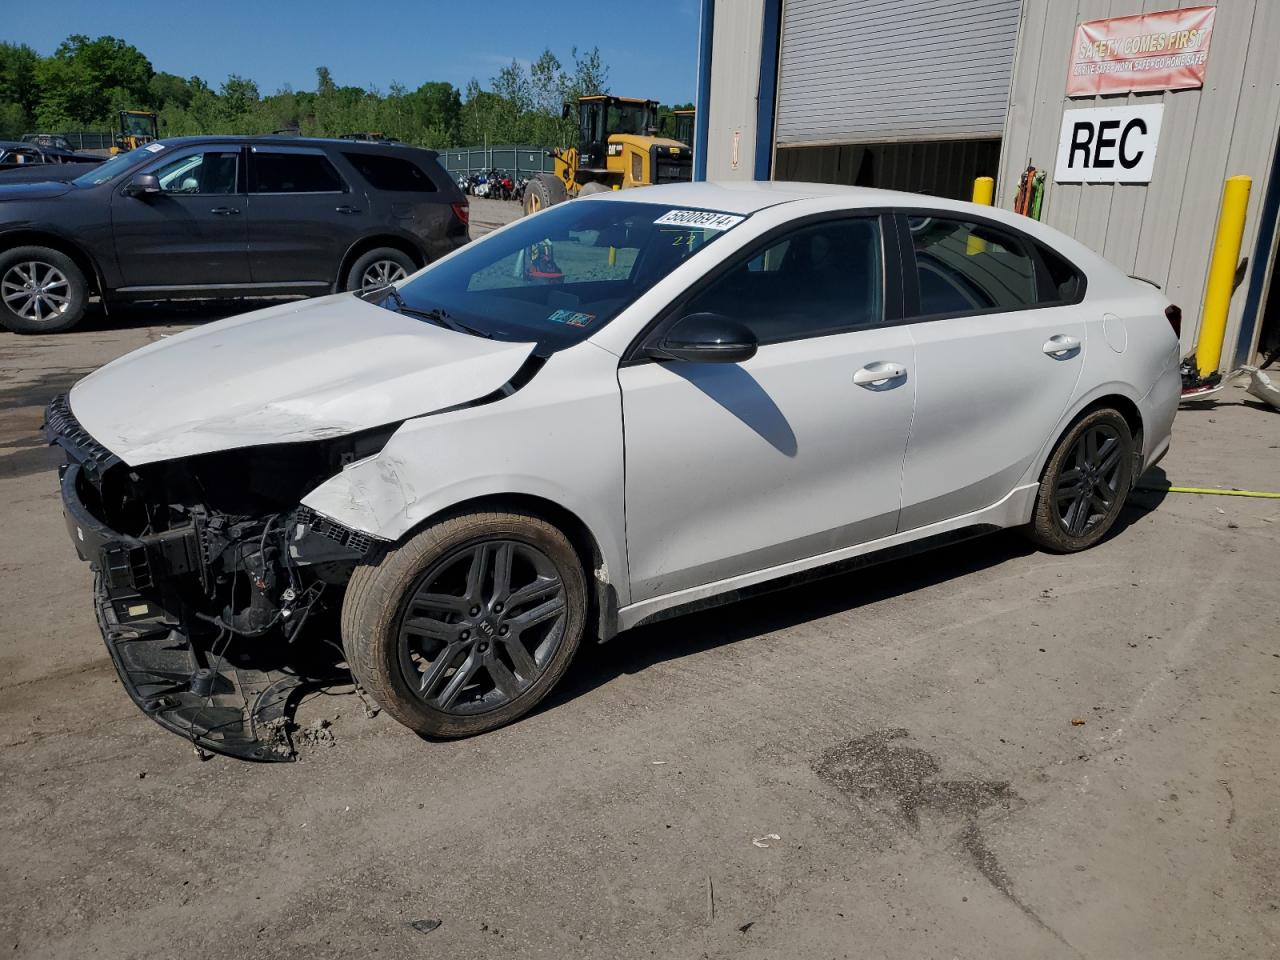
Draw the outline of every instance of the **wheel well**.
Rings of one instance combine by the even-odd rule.
[[[576,514],[553,501],[533,495],[515,493],[483,496],[457,503],[421,521],[403,535],[401,541],[407,540],[425,527],[447,517],[479,512],[517,512],[530,514],[549,522],[566,535],[579,560],[587,582],[589,603],[588,622],[596,625],[598,639],[602,642],[617,633],[617,608],[616,589],[610,580],[617,572],[608,570],[610,581],[603,581],[595,574],[604,564],[603,555],[595,538],[588,527]]]
[[[1126,397],[1119,395],[1109,395],[1094,401],[1081,411],[1072,421],[1072,425],[1085,416],[1095,410],[1107,407],[1115,409],[1124,417],[1133,437],[1140,448],[1143,429],[1143,425],[1140,412],[1136,404]]]
[[[354,244],[344,257],[339,269],[335,284],[336,289],[341,290],[348,274],[355,261],[369,251],[379,247],[388,247],[399,250],[411,258],[418,268],[424,266],[426,261],[422,250],[411,242],[401,237],[386,235],[366,237]]]
[[[102,277],[96,263],[90,255],[77,245],[58,236],[38,231],[16,231],[5,233],[0,239],[0,249],[6,250],[23,246],[43,246],[57,251],[72,259],[84,274],[90,291],[100,295],[104,293]]]
[[[1121,395],[1115,394],[1098,398],[1079,411],[1063,428],[1046,455],[1040,471],[1040,476],[1042,480],[1053,452],[1061,441],[1079,421],[1096,410],[1104,408],[1114,408],[1125,420],[1135,441],[1135,466],[1132,479],[1136,481],[1138,473],[1141,468],[1143,425],[1139,409],[1133,401]]]

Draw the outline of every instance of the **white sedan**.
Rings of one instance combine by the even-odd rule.
[[[577,199],[512,224],[385,289],[275,306],[192,330],[129,354],[87,377],[49,408],[47,434],[68,452],[60,481],[72,542],[97,571],[96,599],[104,637],[131,697],[157,722],[211,750],[265,760],[292,755],[280,721],[299,684],[322,679],[339,658],[391,716],[426,736],[459,736],[487,731],[527,713],[561,678],[579,645],[679,611],[1000,528],[1024,527],[1043,549],[1074,552],[1097,543],[1114,524],[1134,479],[1166,452],[1179,395],[1177,307],[1065,235],[1004,211],[917,195],[794,183],[668,185]]]

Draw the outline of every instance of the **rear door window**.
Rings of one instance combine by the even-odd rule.
[[[906,220],[913,249],[919,296],[918,316],[952,316],[999,310],[1014,310],[1034,306],[1040,299],[1033,257],[1017,237],[988,224],[931,216],[907,216]]]
[[[399,192],[436,192],[437,187],[428,174],[408,158],[366,153],[344,152],[343,155],[369,184],[377,190]]]
[[[249,189],[251,193],[268,194],[303,193],[339,193],[344,191],[345,184],[331,162],[323,154],[282,152],[254,149],[250,166]]]

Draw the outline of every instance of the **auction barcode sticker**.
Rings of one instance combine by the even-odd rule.
[[[746,217],[709,211],[684,209],[670,211],[653,222],[656,224],[695,227],[712,230],[726,230],[742,222]]]

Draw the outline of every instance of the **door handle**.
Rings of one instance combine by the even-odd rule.
[[[211,214],[228,216],[233,215],[238,215],[242,212],[238,208],[230,207],[215,207],[210,210]]]
[[[356,208],[349,205],[340,205],[335,208],[335,212],[342,214],[357,214],[361,212],[359,208]]]
[[[1080,346],[1080,340],[1076,337],[1065,335],[1054,335],[1042,345],[1043,352],[1058,359],[1063,359],[1066,354],[1078,350]]]
[[[886,362],[876,362],[867,365],[855,372],[853,376],[853,382],[858,385],[870,388],[879,388],[893,385],[907,377],[907,368],[901,364]]]

